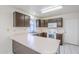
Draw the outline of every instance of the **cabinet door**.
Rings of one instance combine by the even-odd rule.
[[[24,15],[20,13],[16,12],[15,13],[14,17],[15,15],[15,26],[18,27],[24,27]]]
[[[25,27],[30,27],[30,17],[26,15],[25,16]]]
[[[36,20],[36,27],[41,27],[41,20]]]
[[[59,39],[60,41],[60,45],[62,45],[62,36],[64,35],[60,34],[56,34],[56,39]]]
[[[44,27],[48,27],[48,20],[44,20]]]
[[[41,27],[45,27],[45,21],[43,20],[41,20]]]
[[[13,19],[14,17],[13,21],[13,25],[16,27],[29,27],[30,25],[30,16],[20,13],[16,12],[14,12],[13,15],[14,16]]]
[[[41,21],[40,19],[39,21],[39,27],[41,27],[42,26]]]
[[[47,37],[47,33],[43,32],[44,33],[40,33],[40,36],[45,37]]]
[[[57,21],[57,27],[63,27],[63,22],[62,18],[58,18]]]
[[[30,48],[23,45],[13,40],[12,39],[12,43],[13,53],[16,54],[41,54],[39,52],[35,51]]]
[[[36,20],[36,26],[39,27],[47,27],[48,25],[48,21],[46,20]]]

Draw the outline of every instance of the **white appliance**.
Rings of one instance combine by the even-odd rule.
[[[48,28],[57,28],[57,23],[48,23]]]
[[[56,39],[57,27],[57,23],[48,23],[48,37],[51,38]]]

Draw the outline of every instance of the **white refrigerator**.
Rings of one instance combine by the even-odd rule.
[[[57,23],[48,23],[48,37],[51,38],[56,39],[57,27]]]

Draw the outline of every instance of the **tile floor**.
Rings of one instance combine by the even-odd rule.
[[[64,45],[60,46],[60,54],[79,54],[79,46],[74,45],[70,44],[62,44]]]

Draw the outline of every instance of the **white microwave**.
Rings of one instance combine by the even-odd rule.
[[[48,23],[48,28],[57,28],[57,23]]]

